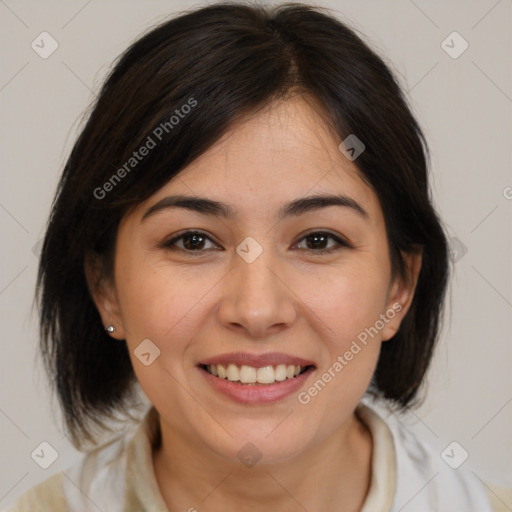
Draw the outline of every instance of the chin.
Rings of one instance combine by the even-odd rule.
[[[251,462],[259,464],[278,464],[289,460],[300,455],[309,445],[314,444],[311,434],[304,427],[304,423],[294,421],[295,426],[300,428],[287,428],[286,421],[280,424],[286,416],[286,413],[277,420],[259,422],[255,425],[254,420],[250,421],[246,419],[236,425],[223,425],[232,437],[223,432],[224,435],[216,436],[212,448],[218,455],[232,462],[245,464],[249,467]],[[206,439],[206,444],[210,444]],[[250,463],[246,464],[247,459]]]

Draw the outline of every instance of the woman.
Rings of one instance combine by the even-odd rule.
[[[129,413],[140,385],[151,405],[139,427],[87,452],[76,466],[57,474],[25,494],[10,510],[195,511],[239,510],[448,511],[492,511],[482,484],[463,468],[451,469],[434,450],[413,437],[394,414],[379,413],[364,394],[404,410],[415,403],[436,343],[448,277],[448,252],[445,234],[429,198],[425,139],[388,67],[350,29],[321,9],[298,4],[271,8],[230,3],[212,5],[182,15],[150,31],[127,50],[109,76],[64,169],[43,246],[39,277],[42,350],[76,448],[96,443],[110,420]]]

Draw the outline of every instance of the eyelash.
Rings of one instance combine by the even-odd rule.
[[[338,245],[328,249],[304,249],[310,253],[315,253],[318,255],[330,254],[340,250],[341,249],[351,247],[347,242],[331,233],[323,231],[316,231],[307,234],[296,243],[298,243],[305,239],[314,235],[323,235],[336,241]],[[189,254],[200,255],[206,251],[204,250],[189,250],[176,247],[175,243],[188,236],[199,235],[206,239],[207,239],[214,243],[209,236],[202,232],[198,231],[187,231],[182,234],[160,244],[160,248],[174,250],[179,250]]]

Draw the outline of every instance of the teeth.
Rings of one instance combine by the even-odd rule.
[[[252,384],[256,383],[263,384],[272,384],[296,377],[301,373],[303,367],[296,365],[290,365],[280,364],[276,366],[266,366],[258,368],[246,365],[239,367],[233,363],[226,366],[219,363],[214,365],[208,365],[206,368],[209,373],[221,379],[226,379],[233,382],[240,382],[244,384]]]
[[[255,383],[257,380],[257,370],[253,367],[243,365],[240,370],[240,382],[245,383]]]
[[[229,364],[226,371],[227,379],[231,381],[239,381],[240,374],[240,370],[237,366],[233,364]]]
[[[287,376],[286,369],[286,365],[282,364],[279,364],[275,369],[275,380],[279,382],[282,381],[286,380]]]
[[[226,369],[223,365],[219,364],[220,365],[210,365],[209,368],[217,367],[217,373],[219,378],[224,379],[225,379],[227,375],[226,373]],[[210,371],[210,373],[214,374],[215,369],[214,371]]]
[[[257,373],[257,381],[258,383],[267,384],[275,382],[275,372],[272,366],[265,366],[267,367],[258,368]]]

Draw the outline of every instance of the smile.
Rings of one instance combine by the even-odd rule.
[[[210,374],[221,379],[226,379],[230,381],[248,385],[255,384],[267,385],[295,378],[307,371],[310,366],[291,365],[281,364],[273,366],[269,365],[257,368],[253,366],[245,365],[240,366],[232,363],[226,365],[220,364],[204,365],[203,368]]]
[[[236,402],[246,405],[261,405],[273,403],[284,399],[298,392],[305,384],[316,368],[312,361],[287,354],[274,352],[265,354],[235,353],[224,354],[202,361],[197,367],[204,379],[215,392]]]

